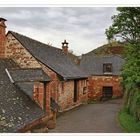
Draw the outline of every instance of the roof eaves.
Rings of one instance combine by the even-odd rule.
[[[39,79],[37,78],[36,79],[22,79],[22,80],[16,80],[12,77],[12,75],[10,74],[10,71],[8,69],[5,69],[6,72],[11,82],[11,83],[22,83],[22,82],[49,82],[53,80],[42,69],[37,69],[37,70],[41,70],[42,71],[42,76],[44,76],[44,77],[40,77]],[[20,71],[20,70],[28,70],[28,69],[11,69],[11,70],[19,70]],[[29,70],[32,70],[32,69],[29,69]],[[36,70],[36,69],[33,69],[33,70]],[[46,77],[45,76],[46,76]]]
[[[87,79],[89,77],[87,76],[79,77],[81,76],[77,77],[65,77],[66,80],[70,80],[83,79]]]
[[[91,74],[91,76],[120,76],[120,74]]]

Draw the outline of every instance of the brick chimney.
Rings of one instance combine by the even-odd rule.
[[[68,41],[67,43],[65,39],[63,43],[62,41],[62,50],[64,54],[68,54]]]
[[[4,58],[5,56],[5,49],[6,35],[5,36],[6,33],[6,28],[5,21],[8,21],[5,19],[0,17],[0,58]]]

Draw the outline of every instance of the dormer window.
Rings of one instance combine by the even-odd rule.
[[[110,63],[107,63],[103,64],[103,73],[106,74],[111,74],[112,72],[112,64]]]

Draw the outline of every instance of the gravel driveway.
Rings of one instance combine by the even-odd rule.
[[[117,114],[122,104],[122,100],[120,99],[116,99],[118,100],[112,100],[101,103],[93,104],[88,104],[74,109],[65,113],[59,117],[57,119],[57,125],[55,129],[51,130],[50,129],[50,133],[121,133],[123,132],[121,129],[117,120]]]

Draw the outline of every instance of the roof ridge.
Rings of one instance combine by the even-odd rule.
[[[25,37],[33,41],[37,42],[46,46],[47,47],[54,48],[55,49],[62,50],[62,49],[52,46],[40,41],[35,39],[22,34],[14,31],[9,30],[7,34],[10,32],[11,33],[14,35],[15,34]]]

